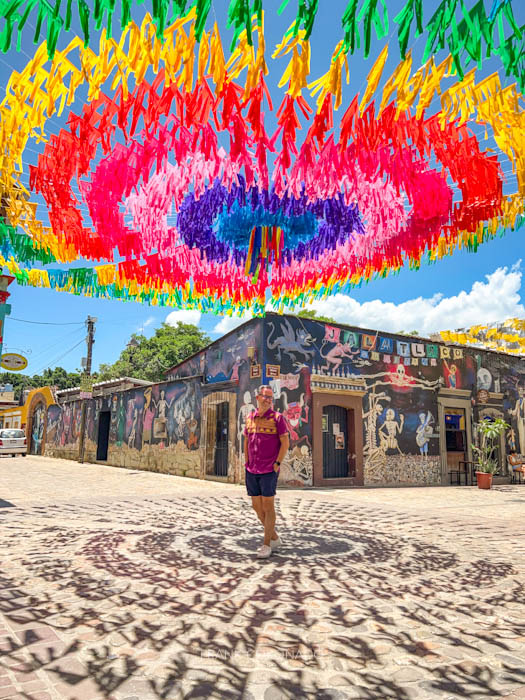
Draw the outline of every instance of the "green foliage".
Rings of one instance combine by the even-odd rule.
[[[35,375],[31,376],[19,373],[7,372],[0,374],[0,384],[12,384],[14,391],[16,400],[20,400],[25,389],[33,389],[45,386],[55,386],[61,389],[71,388],[80,385],[80,371],[74,372],[67,372],[63,367],[56,367],[52,369],[48,368],[40,375]]]
[[[98,381],[102,381],[127,376],[154,382],[164,381],[167,370],[189,357],[210,343],[209,337],[195,325],[178,322],[176,327],[164,323],[155,332],[154,336],[149,339],[142,335],[133,334],[129,343],[114,364],[100,364]]]
[[[319,315],[318,316],[316,310],[304,310],[298,313],[298,317],[305,318],[328,323],[333,324],[337,324],[336,320],[330,317]]]
[[[501,418],[494,419],[496,420],[485,419],[476,424],[475,429],[479,439],[479,446],[471,445],[477,459],[477,465],[478,471],[491,474],[495,474],[499,469],[497,454],[497,449],[500,437],[510,426]]]

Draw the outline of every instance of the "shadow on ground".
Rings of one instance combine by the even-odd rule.
[[[0,611],[7,628],[0,640],[0,672],[22,684],[20,698],[31,699],[30,684],[36,680],[65,698],[106,698],[147,700],[151,698],[394,698],[431,697],[497,697],[504,690],[524,685],[525,620],[522,587],[512,561],[503,560],[496,542],[491,549],[490,524],[473,529],[463,523],[369,507],[358,508],[297,498],[281,514],[287,545],[266,562],[252,556],[259,543],[254,515],[241,497],[146,501],[142,505],[121,502],[112,506],[40,506],[2,513],[0,550],[4,565],[0,577]]]

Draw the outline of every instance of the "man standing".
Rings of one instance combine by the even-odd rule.
[[[262,385],[257,392],[257,410],[251,412],[246,421],[244,432],[244,451],[246,462],[246,481],[247,493],[252,499],[252,506],[264,527],[264,542],[256,554],[260,558],[268,558],[281,543],[275,530],[276,515],[274,505],[274,500],[280,467],[289,446],[289,437],[284,417],[273,409],[273,392],[270,386]]]

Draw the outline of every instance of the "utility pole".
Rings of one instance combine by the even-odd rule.
[[[88,398],[87,394],[92,395],[92,388],[90,381],[92,362],[92,348],[94,341],[95,323],[97,319],[88,315],[86,322],[87,330],[87,335],[86,339],[87,347],[87,354],[85,370],[81,380],[81,388],[80,397],[82,402],[81,407],[81,416],[79,440],[79,455],[78,459],[79,463],[84,463],[84,458],[86,419],[87,406],[86,402]]]

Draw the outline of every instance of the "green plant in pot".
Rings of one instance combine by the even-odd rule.
[[[471,445],[476,457],[476,472],[478,488],[482,488],[487,489],[491,488],[493,475],[499,470],[498,455],[498,446],[501,436],[510,426],[501,418],[491,419],[485,418],[475,425],[475,430],[478,437],[479,445]]]

